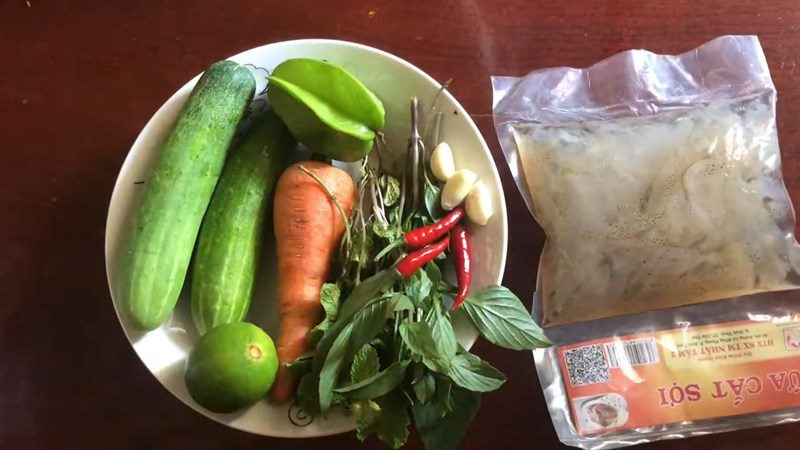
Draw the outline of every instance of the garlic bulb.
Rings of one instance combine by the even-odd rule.
[[[442,142],[436,146],[431,155],[430,164],[431,170],[434,176],[439,180],[445,182],[451,178],[456,172],[454,160],[451,148],[446,142]]]
[[[473,172],[467,169],[462,169],[455,172],[453,176],[448,179],[442,191],[441,198],[441,204],[442,208],[448,211],[462,203],[472,189],[474,185],[478,180],[477,175]]]
[[[475,184],[465,199],[465,206],[467,217],[473,222],[479,225],[485,225],[493,214],[493,208],[490,190],[482,180],[478,180]]]

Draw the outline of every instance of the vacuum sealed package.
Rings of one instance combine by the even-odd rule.
[[[540,260],[533,313],[556,346],[534,352],[537,368],[556,430],[564,443],[585,448],[605,448],[800,419],[800,247],[795,238],[795,213],[782,179],[775,116],[776,94],[758,38],[751,36],[723,36],[676,57],[637,50],[621,53],[585,69],[558,68],[535,71],[522,78],[494,77],[494,117],[499,140],[518,187],[547,238]]]

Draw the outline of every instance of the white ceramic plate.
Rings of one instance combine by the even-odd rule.
[[[324,59],[347,68],[382,100],[386,111],[386,137],[391,148],[405,149],[409,131],[409,101],[414,96],[418,96],[424,109],[429,105],[440,86],[434,79],[406,61],[374,48],[347,42],[327,40],[295,40],[266,45],[243,52],[229,59],[249,66],[257,79],[257,94],[251,106],[251,115],[266,107],[265,98],[268,73],[284,60],[299,57]],[[170,319],[160,328],[150,332],[140,332],[125,321],[115,303],[120,322],[133,348],[150,371],[172,394],[203,415],[234,428],[258,434],[280,437],[314,437],[346,432],[353,429],[352,420],[343,414],[331,414],[325,419],[312,419],[291,406],[276,406],[263,399],[248,410],[234,414],[215,414],[204,409],[191,399],[183,381],[185,361],[197,336],[190,314],[188,294],[184,291]],[[503,191],[493,159],[479,131],[466,112],[448,92],[438,99],[438,105],[446,114],[441,135],[453,148],[457,167],[472,169],[487,183],[494,195],[495,215],[486,226],[473,228],[472,236],[474,265],[473,289],[500,282],[504,271],[507,241],[507,221]],[[106,227],[105,252],[108,281],[113,295],[116,278],[116,262],[122,238],[127,232],[127,226],[140,201],[144,186],[140,182],[147,179],[160,144],[200,75],[183,86],[155,113],[135,141],[121,169],[111,198]],[[261,326],[272,336],[277,336],[277,304],[274,294],[275,266],[272,242],[267,242],[254,298],[247,320]],[[455,327],[460,342],[469,348],[478,336],[476,330],[462,318],[456,317]]]

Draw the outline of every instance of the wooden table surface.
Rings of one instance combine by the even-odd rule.
[[[103,249],[106,210],[116,175],[134,139],[154,111],[184,82],[214,61],[262,44],[296,38],[319,37],[343,39],[375,46],[407,59],[440,80],[455,78],[451,90],[476,120],[492,150],[504,184],[512,230],[505,284],[529,303],[542,233],[525,207],[500,152],[491,120],[490,74],[522,75],[533,69],[559,65],[585,66],[627,48],[641,48],[668,53],[683,52],[722,34],[756,34],[761,38],[778,92],[778,122],[786,181],[797,206],[800,194],[800,0],[771,1],[512,1],[322,2],[213,1],[3,0],[0,4],[0,290],[0,448],[133,448],[275,449],[384,448],[374,439],[361,446],[352,434],[304,441],[267,439],[226,428],[190,410],[158,384],[131,350],[116,320],[105,280]],[[508,375],[508,384],[487,397],[461,448],[468,449],[560,448],[549,418],[530,355],[501,350],[480,341],[474,350]],[[642,446],[649,449],[798,449],[800,425],[779,426]],[[406,448],[422,448],[414,437]]]

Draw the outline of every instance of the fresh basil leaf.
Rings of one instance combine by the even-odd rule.
[[[380,293],[385,290],[395,282],[398,277],[395,270],[389,270],[379,271],[373,276],[362,281],[353,290],[347,298],[342,304],[336,321],[342,320],[349,321],[360,310]]]
[[[351,337],[353,325],[352,323],[347,325],[337,337],[331,347],[329,351],[319,374],[319,386],[318,391],[320,408],[323,412],[328,410],[332,404],[333,400],[333,389],[337,382],[340,370],[343,364]]]
[[[374,242],[372,237],[372,233],[363,232],[356,232],[353,236],[352,248],[350,252],[350,257],[351,261],[358,263],[362,268],[365,267],[372,262],[371,258]],[[371,225],[369,229],[372,229]]]
[[[383,195],[383,201],[385,206],[391,206],[395,205],[398,201],[400,197],[400,183],[398,179],[388,175],[383,175],[382,180],[384,184],[382,185],[383,189],[382,193]]]
[[[336,392],[334,392],[332,398],[332,402],[331,407],[346,407],[349,403],[349,402],[346,396],[340,393]]]
[[[456,356],[450,360],[447,373],[455,384],[469,390],[476,392],[489,392],[498,389],[505,381],[505,376],[499,371],[478,357],[469,353],[463,353]]]
[[[338,312],[340,296],[340,289],[336,284],[330,283],[324,283],[320,293],[320,302],[325,312],[325,316],[321,322],[311,329],[307,338],[309,345],[313,348],[316,346],[335,320]]]
[[[350,402],[349,408],[350,412],[354,417],[356,421],[356,426],[357,438],[362,442],[367,438],[370,433],[370,430],[379,417],[381,412],[380,406],[372,400],[361,400],[361,401]]]
[[[414,310],[415,308],[411,300],[408,296],[399,294],[394,301],[394,310],[395,312],[399,311]]]
[[[393,208],[388,215],[388,219],[391,225],[399,229],[402,235],[403,228],[402,225],[401,211],[398,204],[398,207]]]
[[[462,308],[483,337],[495,345],[514,350],[530,350],[549,346],[553,344],[547,339],[542,330],[533,320],[518,298],[509,290],[501,286],[490,286],[474,296],[469,296],[462,305]]]
[[[432,314],[430,320],[430,326],[432,337],[437,346],[437,354],[441,357],[451,358],[456,355],[457,347],[457,341],[455,333],[449,318],[442,314]]]
[[[370,345],[365,345],[356,353],[350,371],[350,379],[352,383],[356,383],[373,376],[379,372],[379,361],[377,351]]]
[[[335,340],[336,340],[344,328],[353,320],[354,316],[381,292],[391,286],[397,278],[396,271],[392,269],[379,272],[373,276],[363,281],[355,287],[347,298],[342,304],[338,312],[337,319],[331,326],[319,342],[315,351],[314,362],[314,368],[315,372],[319,373]]]
[[[384,339],[385,336],[383,336],[380,335],[374,339],[369,343],[379,351],[380,354],[380,349],[385,348],[387,344],[386,343]],[[387,330],[385,328],[384,332],[385,334]]]
[[[333,283],[324,283],[320,293],[320,301],[326,314],[326,318],[331,322],[335,321],[338,312],[341,292],[338,286]]]
[[[404,445],[408,438],[408,427],[410,423],[410,419],[408,415],[408,410],[410,405],[408,400],[401,390],[396,390],[375,400],[375,402],[380,408],[381,413],[371,428],[370,431],[378,436],[379,439],[387,444],[391,448],[396,449]]]
[[[443,217],[444,215],[443,211],[440,205],[441,188],[437,185],[433,183],[426,177],[426,180],[424,186],[424,201],[427,212],[432,220],[437,220]]]
[[[412,353],[419,357],[431,358],[435,358],[439,357],[436,344],[433,338],[432,330],[428,324],[424,322],[405,322],[400,325],[400,333],[403,341]]]
[[[458,387],[454,387],[452,393],[453,409],[442,418],[433,404],[417,404],[412,407],[413,418],[421,440],[427,450],[457,450],[459,444],[463,439],[480,406],[481,394]]]
[[[371,341],[376,335],[382,331],[388,318],[392,314],[394,305],[391,297],[382,297],[371,302],[355,315],[352,322],[346,326],[331,346],[325,361],[320,371],[320,406],[324,412],[330,407],[333,397],[332,391],[336,385],[341,368],[351,364],[355,356],[356,349],[360,349]]]
[[[436,389],[434,376],[430,373],[426,373],[412,385],[412,387],[415,393],[417,400],[422,404],[428,403],[433,397]]]
[[[437,264],[433,262],[426,264],[425,270],[426,274],[431,282],[433,291],[437,291],[442,283],[442,275],[441,270]]]
[[[372,233],[380,237],[391,241],[394,236],[394,231],[389,225],[377,220],[375,220],[372,225]]]
[[[391,234],[386,238],[392,242],[399,241],[403,241],[404,232],[400,226],[396,224],[390,224],[389,227]]]
[[[407,294],[418,307],[422,306],[424,301],[430,294],[433,287],[433,284],[425,270],[418,270],[405,282],[406,289],[405,290]]]
[[[348,325],[351,325],[352,317],[350,317],[346,320],[343,320],[341,316],[337,321],[332,324],[319,341],[316,347],[314,354],[313,367],[315,372],[318,373],[321,371],[322,367],[326,361],[328,354],[332,346]]]
[[[443,374],[449,373],[448,372],[449,365],[451,360],[443,358],[429,358],[425,357],[421,359],[425,366],[432,371]]]
[[[355,351],[367,344],[382,331],[388,319],[393,313],[395,304],[394,297],[379,298],[371,302],[362,309],[353,319],[353,327],[350,339],[349,349],[346,354],[345,363],[349,363],[354,356]]]
[[[314,416],[320,414],[320,410],[318,392],[318,377],[313,373],[308,373],[301,378],[295,393],[295,401],[299,407],[309,415]]]
[[[414,229],[429,225],[435,222],[434,218],[433,220],[426,212],[424,213],[417,213],[413,214],[413,221],[412,219],[413,226],[412,228]],[[443,254],[438,255],[443,257]]]
[[[453,410],[451,392],[453,388],[453,384],[451,380],[445,376],[437,376],[434,376],[436,388],[433,399],[431,401],[432,406],[434,406],[440,417],[441,417]]]
[[[309,344],[312,348],[316,347],[316,346],[330,327],[331,323],[327,318],[324,318],[323,321],[309,331],[309,334],[307,339]]]
[[[384,395],[395,389],[404,379],[407,367],[410,362],[406,360],[394,363],[385,370],[378,373],[370,377],[343,387],[335,389],[336,392],[347,395],[345,396],[352,400],[362,400],[373,399]]]
[[[422,361],[424,365],[434,372],[446,373],[449,363],[446,355],[441,354],[436,342],[433,337],[432,330],[426,322],[402,323],[400,329],[401,338],[412,353],[416,361]]]
[[[304,375],[312,370],[313,354],[306,354],[297,358],[291,362],[286,365],[287,371],[288,369],[297,380]]]

